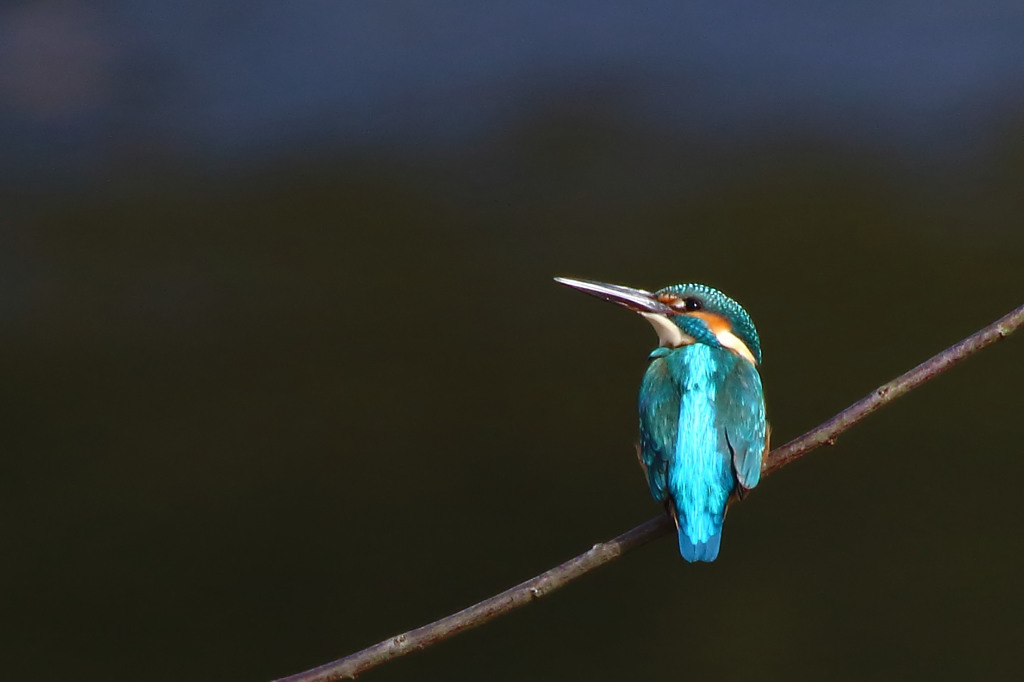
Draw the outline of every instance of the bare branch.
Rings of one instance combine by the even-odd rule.
[[[333,682],[356,675],[393,659],[425,648],[466,630],[476,627],[550,593],[566,584],[638,547],[669,533],[673,526],[667,515],[660,515],[607,542],[596,545],[588,551],[538,576],[456,613],[424,626],[396,636],[358,652],[311,670],[281,679],[276,682]],[[1011,334],[1024,324],[1024,304],[1007,315],[884,385],[817,427],[769,453],[763,467],[762,475],[766,476],[822,445],[834,443],[837,436],[880,408],[935,377],[976,352]]]

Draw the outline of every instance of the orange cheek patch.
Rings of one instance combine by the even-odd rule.
[[[732,331],[731,325],[723,316],[713,313],[699,311],[695,312],[685,313],[690,316],[702,319],[716,336],[723,333]]]
[[[754,365],[758,364],[747,345],[732,333],[732,327],[724,317],[717,314],[699,311],[686,314],[703,320],[714,334],[722,346],[728,348]]]

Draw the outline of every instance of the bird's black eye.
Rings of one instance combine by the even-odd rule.
[[[694,297],[678,298],[673,297],[670,302],[671,307],[676,310],[684,313],[698,311],[704,308],[703,302],[698,298]]]
[[[690,312],[702,310],[704,306],[701,300],[697,298],[693,297],[688,297],[683,300],[683,308],[686,312]]]

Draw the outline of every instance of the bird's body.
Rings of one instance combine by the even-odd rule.
[[[653,498],[666,504],[677,525],[680,552],[687,561],[713,561],[718,555],[726,506],[734,492],[741,494],[757,484],[768,435],[761,382],[756,367],[761,355],[757,333],[748,315],[736,302],[706,285],[676,285],[653,293],[588,281],[559,279],[560,282],[633,309],[650,321],[657,331],[661,345],[651,353],[639,394],[640,458]]]

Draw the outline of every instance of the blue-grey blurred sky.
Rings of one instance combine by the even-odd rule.
[[[6,3],[0,9],[0,164],[4,177],[68,177],[112,161],[186,156],[250,159],[303,144],[341,148],[383,145],[431,146],[470,142],[512,123],[552,97],[598,102],[631,122],[730,140],[793,129],[921,151],[964,152],[984,140],[981,131],[1024,102],[1024,4],[1010,1],[802,2],[547,2],[524,0],[515,3],[314,1],[297,3],[125,0],[104,3],[60,0]]]

